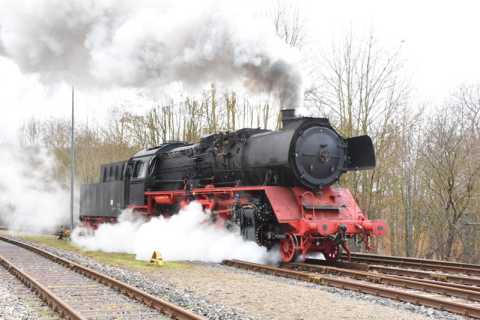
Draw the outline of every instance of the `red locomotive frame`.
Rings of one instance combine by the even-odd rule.
[[[192,201],[200,203],[204,209],[212,211],[225,221],[231,218],[231,209],[237,200],[240,205],[249,203],[247,199],[235,199],[235,195],[239,193],[253,194],[263,191],[267,197],[279,223],[288,225],[288,230],[280,241],[280,252],[284,261],[292,261],[298,254],[302,255],[304,261],[307,252],[322,252],[327,260],[336,260],[340,253],[339,245],[346,251],[350,261],[350,252],[346,244],[347,233],[350,237],[358,235],[362,236],[360,242],[365,242],[367,250],[375,248],[369,245],[370,235],[382,236],[386,230],[386,224],[381,220],[369,221],[361,211],[348,189],[338,189],[328,188],[314,192],[302,187],[293,188],[270,186],[238,187],[227,187],[217,188],[211,185],[205,187],[191,190],[144,192],[148,199],[148,206],[128,206],[133,209],[133,214],[156,216],[163,214],[155,209],[155,203],[161,205],[169,205],[179,202],[181,210]]]

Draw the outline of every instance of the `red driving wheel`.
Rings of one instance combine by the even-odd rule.
[[[326,260],[329,261],[337,261],[341,254],[341,248],[339,245],[332,241],[330,250],[329,250],[323,253]]]
[[[284,262],[290,262],[295,261],[299,254],[298,249],[293,248],[298,246],[298,241],[296,237],[292,233],[288,233],[286,234],[287,238],[286,239],[282,239],[279,241],[280,249],[280,253]]]

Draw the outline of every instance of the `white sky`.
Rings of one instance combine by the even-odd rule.
[[[439,103],[448,92],[463,82],[480,82],[480,1],[405,1],[300,1],[308,4],[312,28],[316,28],[320,42],[333,34],[349,28],[350,24],[359,29],[368,28],[371,24],[380,35],[382,41],[395,45],[404,39],[402,52],[408,61],[408,66],[414,70],[413,86],[418,90],[418,97],[422,100],[433,100]]]
[[[472,83],[480,81],[480,1],[340,1],[298,0],[303,10],[309,15],[308,28],[312,43],[328,45],[333,34],[340,34],[352,25],[355,29],[364,30],[373,25],[382,42],[395,46],[404,40],[402,52],[407,61],[407,67],[414,70],[412,84],[416,92],[417,101],[432,101],[439,103],[462,82]],[[63,84],[52,87],[44,87],[36,77],[22,75],[14,63],[6,58],[0,56],[0,140],[14,136],[17,126],[25,119],[33,117],[71,116],[71,85]],[[100,117],[105,109],[115,101],[123,97],[131,97],[136,93],[131,90],[102,92],[75,91],[76,117],[82,119]]]

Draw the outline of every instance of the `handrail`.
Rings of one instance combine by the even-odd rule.
[[[304,202],[304,196],[307,194],[311,194],[312,196],[312,204],[313,214],[314,220],[316,220],[315,209],[315,197],[312,192],[308,191],[307,191],[303,193],[302,198],[302,208],[303,206],[302,213],[302,219],[303,217],[303,212],[305,209]]]
[[[360,195],[364,197],[364,215],[366,220],[368,220],[367,213],[367,205],[366,196],[362,193],[358,193],[355,197],[355,202],[356,204],[357,197]]]

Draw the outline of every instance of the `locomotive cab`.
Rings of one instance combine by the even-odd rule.
[[[137,158],[129,160],[125,174],[125,181],[127,181],[127,185],[128,203],[131,206],[144,206],[145,204],[144,196],[145,188],[145,182],[146,172],[148,164],[150,157],[144,157],[142,158]]]
[[[178,147],[191,145],[192,143],[176,141],[170,141],[156,147],[149,148],[139,152],[129,159],[125,170],[126,193],[126,197],[128,200],[127,207],[137,208],[137,212],[145,212],[148,204],[145,192],[152,191],[156,191],[160,190],[158,181],[154,169],[158,163],[156,158],[158,154],[162,154]]]

